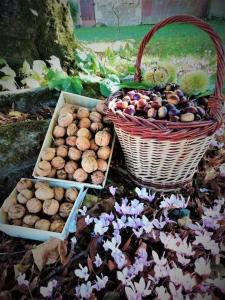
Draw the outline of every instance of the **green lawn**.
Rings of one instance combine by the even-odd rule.
[[[150,49],[152,55],[167,56],[173,55],[180,56],[190,54],[202,55],[209,50],[213,50],[213,46],[212,43],[204,32],[194,26],[187,24],[174,24],[166,26],[156,33],[151,42],[151,49],[148,45],[148,53]],[[128,39],[135,39],[138,45],[140,41],[153,25],[139,25],[137,26],[123,26],[118,29],[118,27],[104,27],[82,28],[76,28],[75,33],[77,38],[83,41],[88,42],[112,41]],[[209,23],[220,35],[225,42],[225,21],[214,20],[209,22]]]

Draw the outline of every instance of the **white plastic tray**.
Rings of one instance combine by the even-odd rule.
[[[38,164],[41,160],[41,154],[44,149],[50,147],[52,143],[53,139],[52,133],[54,128],[57,124],[60,109],[62,108],[65,103],[73,104],[77,107],[85,107],[91,110],[92,108],[96,107],[97,103],[102,102],[101,100],[86,97],[75,94],[64,92],[62,91],[61,93],[57,104],[52,118],[46,135],[40,152],[33,172],[32,176],[38,179],[57,182],[68,183],[72,184],[73,186],[80,187],[87,187],[97,189],[103,189],[105,185],[109,169],[111,159],[113,151],[115,140],[115,133],[114,135],[111,147],[111,152],[110,156],[108,160],[108,165],[107,169],[105,173],[105,177],[103,182],[101,185],[97,185],[89,183],[83,182],[85,183],[76,182],[78,181],[64,180],[55,178],[45,177],[38,176],[35,171]]]
[[[69,234],[76,231],[76,222],[78,210],[84,199],[87,192],[87,189],[84,190],[83,187],[77,187],[79,193],[72,209],[69,216],[66,221],[63,231],[61,233],[41,230],[33,228],[29,228],[25,227],[12,225],[8,224],[7,213],[0,208],[0,230],[10,236],[23,238],[28,239],[42,241],[47,241],[50,237],[54,237],[62,240],[66,239]],[[67,182],[66,183],[62,182],[57,182],[57,183],[49,181],[49,186],[53,187],[57,186],[62,187],[66,189],[75,186]],[[9,197],[17,194],[16,187],[12,192]],[[43,180],[28,179],[35,183]]]

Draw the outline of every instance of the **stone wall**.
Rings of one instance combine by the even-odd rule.
[[[121,0],[117,1],[105,0],[95,0],[95,9],[96,23],[99,24],[114,25],[118,25],[118,21],[119,21],[119,25],[133,25],[140,24],[141,22],[141,0]]]

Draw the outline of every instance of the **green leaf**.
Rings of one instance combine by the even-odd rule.
[[[6,65],[7,63],[5,59],[1,58],[0,59],[0,65]]]
[[[107,75],[106,79],[107,78],[112,81],[116,83],[120,83],[120,80],[118,76],[114,74],[111,74]]]
[[[83,90],[83,87],[81,81],[78,77],[68,77],[62,81],[62,88],[64,91],[73,93],[77,94],[81,94]]]
[[[116,82],[114,82],[108,79],[104,79],[104,80],[100,82],[100,89],[101,93],[104,97],[108,97],[109,96],[115,92],[119,89],[119,84]]]
[[[102,79],[102,78],[93,74],[86,74],[79,72],[79,77],[83,82],[88,83],[99,83]]]

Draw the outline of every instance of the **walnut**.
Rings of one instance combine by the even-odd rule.
[[[91,176],[92,183],[97,185],[101,184],[104,180],[104,174],[100,171],[95,171]]]
[[[64,189],[61,187],[55,187],[53,188],[54,190],[54,197],[57,201],[61,201],[63,199],[64,195]]]
[[[96,151],[100,148],[98,146],[95,142],[94,139],[91,139],[90,142],[90,149]]]
[[[60,111],[60,114],[70,113],[73,114],[76,110],[76,109],[75,105],[67,103],[65,104],[64,104]]]
[[[83,137],[78,137],[76,143],[76,145],[79,150],[84,151],[90,148],[90,142],[87,138]]]
[[[10,224],[16,226],[22,226],[23,222],[23,220],[21,219],[12,219],[11,221],[10,219]]]
[[[78,149],[74,147],[71,147],[70,149],[69,147],[68,156],[71,160],[78,161],[81,157],[82,152]]]
[[[90,122],[89,118],[82,118],[79,123],[79,128],[89,128],[91,124],[91,120]]]
[[[52,168],[51,171],[47,177],[54,178],[56,175],[56,169],[54,168]]]
[[[7,213],[10,206],[14,205],[12,204],[17,204],[17,197],[14,193],[13,195],[10,195],[4,202],[1,208],[3,209],[3,211]]]
[[[76,132],[77,134],[78,129],[77,125],[74,123],[73,123],[69,125],[67,129],[67,135],[70,136],[75,136]]]
[[[11,205],[8,209],[8,215],[9,219],[18,219],[22,218],[25,214],[26,211],[24,206],[20,204],[15,204]]]
[[[78,181],[79,182],[83,182],[87,180],[88,176],[88,175],[82,168],[78,168],[74,173],[73,176],[74,180]]]
[[[96,112],[91,112],[89,116],[90,120],[93,122],[101,122],[102,118],[102,115],[100,113]]]
[[[68,147],[65,145],[62,145],[58,146],[58,147],[56,151],[56,155],[64,158],[67,156],[68,152]]]
[[[68,202],[66,203],[62,203],[60,206],[59,211],[59,215],[63,218],[67,218],[69,215],[73,207],[73,203]]]
[[[77,133],[77,137],[83,137],[89,139],[91,139],[91,132],[86,128],[80,128]]]
[[[42,209],[42,204],[40,200],[35,198],[31,198],[33,199],[28,200],[26,204],[27,210],[31,213],[39,213]]]
[[[104,115],[105,115],[107,111],[107,107],[104,101],[99,102],[96,106],[96,111]]]
[[[22,179],[17,183],[16,188],[16,189],[19,193],[20,192],[24,189],[31,189],[33,186],[33,182],[31,180],[27,179]]]
[[[77,116],[78,119],[87,118],[89,117],[89,110],[88,109],[84,107],[81,107],[78,109]]]
[[[25,196],[20,193],[17,195],[17,199],[18,203],[22,204],[26,204],[26,203],[28,200]]]
[[[58,139],[54,139],[54,141],[53,141],[55,146],[58,146],[66,144],[65,143],[65,139],[61,138],[56,138]]]
[[[56,149],[54,148],[47,148],[43,150],[41,154],[41,157],[43,161],[50,161],[54,158],[56,151]]]
[[[35,228],[38,229],[48,231],[50,227],[50,221],[45,219],[42,219],[38,220],[35,224]]]
[[[73,114],[69,113],[60,113],[59,117],[58,118],[58,125],[62,127],[68,127],[73,121]]]
[[[98,169],[99,170],[103,172],[104,172],[108,169],[107,168],[108,165],[106,161],[102,159],[98,159],[97,161]]]
[[[38,199],[42,200],[46,200],[54,198],[54,190],[52,188],[48,187],[42,187],[38,188],[35,192],[35,195]]]
[[[41,218],[35,215],[25,215],[25,217],[23,219],[23,223],[28,224],[26,225],[34,226],[34,225],[37,221],[38,220]]]
[[[58,233],[62,232],[65,225],[65,221],[61,220],[55,220],[51,223],[50,227],[50,231],[55,232],[60,232]]]
[[[82,158],[87,157],[94,157],[96,160],[97,155],[96,157],[96,154],[94,150],[87,150],[83,152],[82,157]]]
[[[70,146],[75,146],[76,144],[76,138],[77,140],[76,136],[70,136],[66,138],[66,144]]]
[[[65,128],[60,126],[56,125],[54,129],[53,130],[53,136],[56,138],[61,138],[65,136],[66,130]]]
[[[74,161],[71,160],[67,162],[65,166],[65,171],[69,174],[73,174],[78,167],[78,164]]]
[[[66,190],[65,197],[67,201],[71,202],[75,202],[76,199],[78,195],[78,192],[76,188],[70,188]]]
[[[106,146],[104,147],[100,147],[97,153],[97,156],[101,159],[107,160],[109,158],[111,151],[110,147]]]
[[[47,161],[43,161],[39,162],[36,168],[36,171],[37,175],[42,176],[40,177],[45,177],[49,175],[51,171],[51,164]]]
[[[30,199],[33,197],[33,191],[28,189],[25,189],[21,191],[20,194],[22,194],[25,198],[29,200]]]
[[[102,131],[100,131],[96,133],[95,138],[95,143],[99,146],[108,146],[110,142],[111,137],[110,133],[104,130]]]
[[[65,161],[62,157],[58,156],[56,156],[51,162],[52,165],[55,169],[56,167],[56,170],[64,168],[65,162]]]
[[[35,183],[35,189],[41,188],[45,187],[43,188],[48,187],[49,187],[49,184],[47,182],[39,181]]]
[[[63,169],[59,169],[61,170],[57,170],[56,175],[57,178],[60,179],[65,180],[67,178],[67,174],[65,170]]]
[[[45,200],[43,204],[43,212],[48,215],[53,215],[57,213],[59,208],[59,203],[58,201],[54,199],[49,199],[51,200]]]
[[[98,167],[96,159],[93,157],[84,157],[81,162],[81,165],[85,172],[90,173],[91,173],[96,170],[97,170]]]
[[[102,130],[103,128],[103,124],[100,122],[93,122],[90,127],[90,130],[94,133],[95,133]]]

